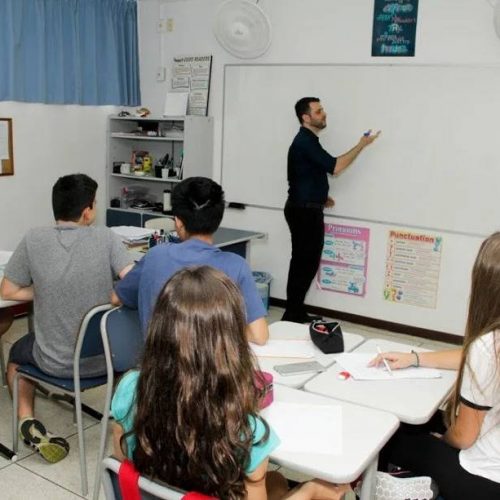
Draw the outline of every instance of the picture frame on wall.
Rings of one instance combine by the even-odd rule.
[[[14,175],[14,165],[13,142],[12,122],[12,118],[0,118],[0,176],[5,176]]]

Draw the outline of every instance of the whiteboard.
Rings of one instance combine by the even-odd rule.
[[[330,194],[337,200],[333,214],[343,217],[474,234],[486,234],[500,227],[500,211],[497,200],[500,184],[500,67],[417,65],[226,65],[224,79],[223,143],[222,150],[222,181],[227,200],[269,208],[283,208],[287,196],[286,161],[288,148],[299,127],[294,111],[294,103],[303,96],[319,96],[328,115],[328,127],[319,135],[323,147],[333,155],[340,155],[355,145],[364,131],[370,128],[383,131],[380,138],[362,152],[353,165],[339,176],[330,178]]]

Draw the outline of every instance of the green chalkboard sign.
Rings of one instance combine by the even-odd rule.
[[[374,12],[372,42],[372,56],[381,57],[407,57],[414,56],[415,52],[415,42],[416,28],[418,13],[418,0],[375,0],[374,5]]]

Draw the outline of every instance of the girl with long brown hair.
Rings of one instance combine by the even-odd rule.
[[[275,480],[273,489],[266,492],[266,474],[269,454],[279,444],[279,440],[267,423],[258,415],[259,397],[255,385],[255,364],[245,334],[246,323],[243,302],[236,285],[221,272],[207,266],[183,269],[170,279],[160,294],[149,327],[141,369],[127,373],[117,387],[112,404],[112,413],[114,417],[114,453],[119,458],[130,458],[140,473],[179,488],[194,491],[224,499],[283,497],[306,499],[319,498],[330,499],[341,498],[348,486],[338,486],[316,480],[308,482],[288,493],[283,480]]]
[[[493,234],[482,243],[472,270],[470,297],[463,347],[455,350],[417,353],[382,353],[371,363],[379,365],[385,359],[392,369],[420,366],[458,370],[457,382],[447,405],[446,424],[442,434],[431,433],[428,425],[418,428],[403,425],[389,443],[386,452],[386,460],[394,464],[408,469],[417,474],[430,475],[437,483],[441,494],[447,500],[462,499],[487,500],[500,499],[500,231]]]

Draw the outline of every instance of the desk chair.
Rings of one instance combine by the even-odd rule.
[[[139,359],[142,354],[144,345],[144,337],[139,320],[138,311],[124,307],[119,307],[106,312],[102,317],[100,327],[106,362],[107,376],[107,387],[103,415],[101,422],[101,432],[93,499],[98,500],[100,485],[101,463],[104,457],[107,439],[107,431],[115,373],[123,373],[137,366]]]
[[[137,483],[140,494],[142,500],[152,500],[156,499],[171,500],[215,500],[211,497],[193,492],[186,493],[179,489],[155,482],[140,475]],[[113,457],[108,457],[103,460],[102,465],[103,477],[102,481],[106,500],[124,500],[122,495],[119,483],[119,474],[122,463]]]
[[[144,227],[150,229],[154,229],[159,230],[163,229],[166,233],[175,230],[175,224],[173,219],[168,217],[161,217],[157,218],[153,218],[148,220],[144,223]]]
[[[14,318],[13,314],[9,309],[5,308],[0,310],[0,362],[1,378],[1,382],[2,386],[7,386],[6,375],[6,370],[4,358],[3,345],[3,341],[2,337],[10,328],[13,322]]]
[[[82,495],[86,496],[88,488],[85,448],[83,432],[83,425],[82,410],[98,419],[102,417],[100,413],[82,404],[80,392],[106,384],[108,378],[104,375],[96,377],[80,378],[80,360],[102,354],[104,350],[100,333],[100,321],[105,312],[109,310],[114,306],[107,304],[94,307],[84,317],[81,323],[75,347],[74,360],[74,371],[73,378],[61,378],[49,376],[34,366],[29,364],[18,367],[13,386],[13,449],[15,454],[18,449],[18,392],[19,378],[22,377],[38,383],[42,382],[63,392],[66,397],[59,398],[67,401],[74,405],[78,432]]]

